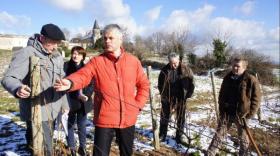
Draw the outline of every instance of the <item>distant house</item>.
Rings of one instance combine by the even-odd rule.
[[[78,38],[73,38],[69,41],[72,43],[81,43],[82,39],[81,41],[81,38],[76,37]]]
[[[82,44],[81,39],[77,37],[78,38],[73,38],[68,42],[67,40],[65,43],[66,47],[70,50],[71,49],[75,46],[82,46]]]
[[[1,34],[0,35],[0,49],[1,49],[9,50],[18,49],[22,47],[26,47],[27,45],[27,43],[29,36],[17,35]]]

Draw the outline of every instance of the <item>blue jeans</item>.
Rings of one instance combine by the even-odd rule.
[[[69,115],[68,120],[68,134],[67,141],[68,145],[71,149],[75,149],[75,144],[76,144],[74,136],[74,128],[75,122],[77,122],[78,132],[79,141],[79,145],[80,147],[85,149],[86,145],[86,125],[87,117],[86,113],[85,113],[83,108],[82,108],[74,112],[72,112],[70,111],[68,115]]]

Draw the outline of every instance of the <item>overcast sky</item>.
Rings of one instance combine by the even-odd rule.
[[[211,37],[219,34],[222,36],[229,36],[230,40],[230,44],[237,48],[247,48],[254,49],[264,54],[269,56],[275,61],[279,60],[279,0],[0,0],[0,33],[5,34],[9,34],[32,35],[33,33],[40,32],[41,26],[47,23],[53,23],[70,31],[72,37],[80,33],[84,34],[92,28],[95,19],[97,19],[100,27],[110,23],[116,23],[127,28],[131,36],[138,34],[143,36],[147,36],[157,31],[164,31],[171,32],[181,30],[187,30],[197,36],[207,38],[198,47],[198,52],[209,50],[211,49]]]

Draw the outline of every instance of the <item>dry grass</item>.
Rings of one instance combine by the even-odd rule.
[[[280,153],[280,142],[279,138],[280,128],[279,126],[278,128],[273,131],[274,130],[269,130],[264,132],[262,129],[256,128],[251,130],[252,135],[255,140],[257,145],[261,152],[265,155],[279,155]],[[255,151],[252,145],[251,144],[250,149],[251,149]]]
[[[0,114],[3,114],[11,112],[19,112],[19,107],[17,103],[17,100],[14,98],[12,98],[0,97]]]

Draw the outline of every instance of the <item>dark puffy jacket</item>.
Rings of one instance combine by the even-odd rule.
[[[171,86],[171,81],[170,83],[171,78],[170,77],[170,72],[171,74],[172,70],[169,64],[162,68],[158,78],[158,88],[162,98],[168,98],[174,95],[174,94],[171,93],[174,92],[178,93],[177,97],[179,98],[186,99],[191,97],[193,93],[195,86],[194,87],[193,73],[191,69],[185,65],[181,63],[177,69],[177,74],[176,87],[174,91],[174,87]]]
[[[235,104],[231,103],[229,100],[233,98],[231,97],[230,97],[232,90],[231,91],[232,85],[231,76],[233,75],[232,72],[228,73],[224,78],[221,87],[219,97],[219,107],[220,115],[226,115],[224,114],[231,112],[229,111],[236,111],[236,113],[240,118],[245,117],[248,119],[252,117],[256,113],[259,108],[261,100],[261,95],[260,86],[258,80],[252,75],[245,71],[241,78],[238,88],[238,92],[236,98],[235,96],[237,102]],[[236,110],[231,109],[233,105],[235,105]]]
[[[94,89],[93,81],[91,81],[91,83],[89,85],[82,89],[82,93],[88,97],[89,98],[88,101],[84,102],[78,99],[79,93],[79,91],[68,92],[67,97],[69,101],[70,111],[76,111],[82,107],[82,104],[85,112],[85,113],[89,113],[93,108],[93,103],[92,96]],[[79,67],[73,66],[73,61],[69,60],[71,61],[66,62],[65,61],[64,68],[66,75],[67,76],[77,71],[84,66],[84,63],[81,63],[81,67],[80,65]],[[72,69],[69,69],[70,68]]]

